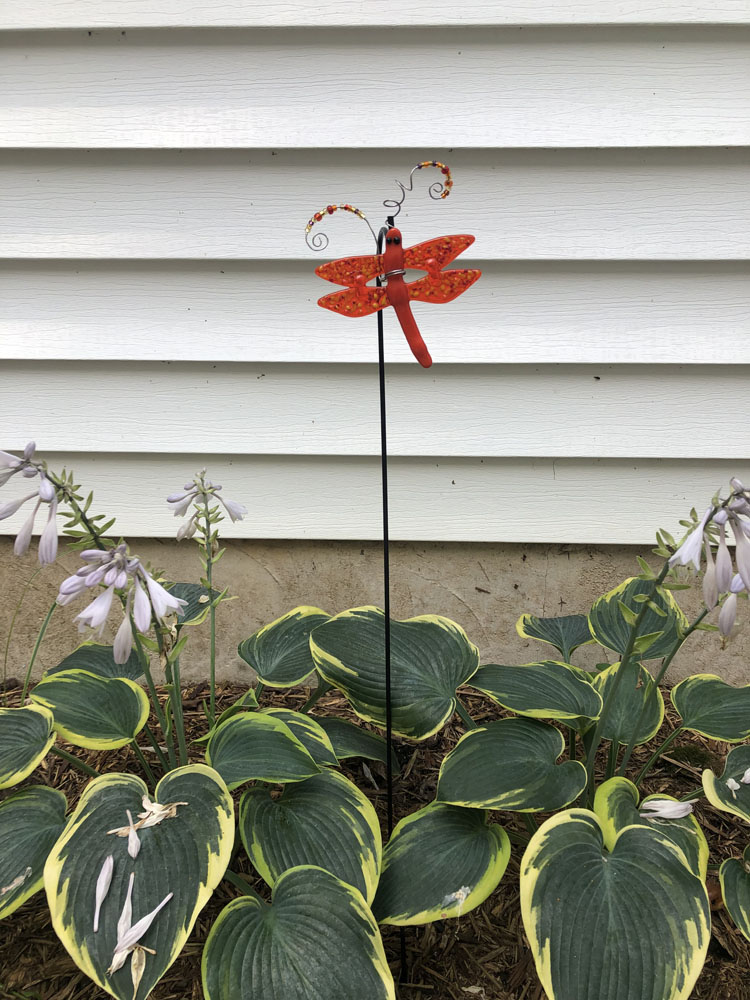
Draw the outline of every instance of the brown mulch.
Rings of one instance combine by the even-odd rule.
[[[527,832],[521,815],[505,813],[498,818],[514,840],[511,860],[502,882],[485,903],[458,919],[405,930],[406,975],[398,990],[399,1000],[545,1000],[521,924],[518,894],[519,865]],[[106,995],[76,968],[52,931],[43,891],[0,924],[0,999],[10,1000],[102,1000]],[[750,944],[736,929],[721,904],[717,875],[709,872],[709,890],[713,899],[713,932],[705,966],[690,1000],[750,1000]],[[402,768],[394,789],[396,820],[433,800],[440,763],[464,731],[456,716],[439,734],[419,744],[395,741]],[[729,747],[691,734],[673,746],[644,784],[644,793],[665,792],[679,797],[699,786],[701,770],[709,765],[718,770]],[[200,915],[185,949],[152,993],[153,1000],[202,1000],[200,961],[203,943],[217,914],[238,892],[224,881]],[[749,838],[746,824],[699,801],[695,812],[708,838],[713,866],[731,856],[739,857]],[[51,753],[26,782],[49,784],[64,791],[72,808],[89,778]],[[342,770],[370,796],[386,828],[385,768],[375,762],[345,761]],[[129,747],[103,754],[70,747],[66,748],[102,771],[142,772]],[[206,685],[186,690],[185,715],[189,736],[194,739],[206,730],[201,704]],[[476,721],[487,721],[505,714],[479,693],[465,689],[461,694]],[[307,696],[307,691],[299,689],[283,692],[265,691],[261,704],[300,708]],[[341,695],[331,691],[317,705],[314,713],[344,716],[358,721]],[[384,927],[384,943],[396,980],[400,974],[400,930]],[[270,894],[240,849],[232,864],[267,899]],[[219,693],[220,710],[232,703],[246,689],[226,685]],[[18,704],[21,690],[9,682],[5,704]],[[645,762],[649,753],[642,749],[633,754],[634,768]],[[196,748],[195,760],[202,760],[201,748]],[[665,723],[663,735],[672,727]]]

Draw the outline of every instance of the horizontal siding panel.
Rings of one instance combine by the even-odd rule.
[[[379,453],[377,368],[373,365],[307,366],[303,365],[137,364],[54,364],[13,362],[6,364],[0,423],[6,448],[20,448],[32,436],[46,449],[63,450],[79,439],[81,452],[202,452],[231,454],[374,455]],[[738,458],[750,454],[750,423],[738,421],[728,430],[727,413],[744,407],[750,370],[742,365],[685,368],[666,366],[440,366],[425,372],[416,365],[396,367],[389,376],[389,450],[392,455],[649,457]]]
[[[228,0],[187,4],[182,0],[107,0],[106,4],[99,0],[29,0],[22,4],[9,3],[0,8],[0,29],[89,29],[153,27],[190,27],[379,26],[501,24],[529,25],[550,24],[727,23],[749,23],[750,13],[746,0],[727,0],[714,4],[684,0],[578,0],[545,0],[533,3],[474,0],[458,4],[453,0],[381,0],[376,4],[368,0],[334,0],[270,2],[266,0]]]
[[[5,33],[0,58],[0,144],[7,147],[326,148],[441,147],[619,147],[740,145],[750,141],[750,58],[744,26],[727,27],[595,28],[496,27],[371,29],[287,29],[161,32]]]
[[[700,507],[734,475],[750,479],[748,462],[615,461],[611,460],[393,459],[389,465],[391,537],[395,539],[610,544],[650,545],[658,527],[680,535],[679,521],[693,505]],[[95,490],[95,512],[115,511],[119,517],[114,530],[126,536],[173,536],[179,522],[167,511],[164,498],[206,463],[212,480],[223,484],[225,494],[249,507],[249,517],[238,523],[225,522],[220,528],[226,537],[352,539],[364,540],[381,538],[379,460],[375,458],[212,457],[200,454],[184,455],[116,456],[45,453],[51,468],[73,467],[85,490]],[[23,512],[0,524],[0,534],[15,534],[23,520]],[[63,557],[65,566],[74,567],[75,556]]]
[[[326,257],[371,252],[373,240],[362,222],[341,212],[318,228],[332,236],[326,254],[314,254],[304,243],[304,227],[312,213],[334,200],[359,205],[378,225],[385,213],[380,201],[397,193],[394,176],[404,177],[423,154],[411,149],[377,153],[316,151],[310,154],[264,150],[250,157],[238,151],[165,152],[6,152],[0,156],[0,256],[8,258],[84,258],[306,260],[311,269]],[[408,245],[445,233],[474,232],[477,242],[462,259],[631,260],[750,259],[750,150],[484,151],[478,153],[434,151],[454,167],[455,187],[450,198],[433,203],[426,193],[433,171],[421,171],[400,221]]]
[[[307,263],[183,262],[170,263],[41,261],[0,263],[0,359],[56,360],[189,361],[332,364],[372,362],[377,355],[374,319],[351,321],[314,306],[315,300],[326,288]],[[436,363],[531,364],[554,363],[723,365],[727,359],[715,343],[732,343],[733,361],[750,364],[750,264],[671,264],[483,262],[483,279],[456,303],[439,308],[417,302],[413,308]],[[393,313],[386,313],[386,349],[389,362],[414,363]]]

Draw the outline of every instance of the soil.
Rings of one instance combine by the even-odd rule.
[[[398,1000],[545,1000],[520,919],[518,885],[519,865],[523,848],[515,842],[509,867],[498,888],[483,904],[461,918],[404,930],[405,966],[401,963],[401,932],[395,928],[383,928],[384,943],[398,987]],[[0,924],[0,999],[8,1000],[100,1000],[107,995],[78,970],[53,933],[43,891]],[[708,879],[713,911],[713,930],[706,963],[690,1000],[750,1000],[750,943],[738,932],[722,905],[718,877],[710,871]],[[457,715],[439,734],[419,744],[394,741],[402,767],[394,786],[396,821],[434,798],[440,762],[464,731]],[[712,766],[718,773],[729,746],[691,734],[673,746],[644,783],[644,794],[667,792],[678,797],[698,787],[702,769]],[[204,941],[217,914],[238,892],[223,881],[201,914],[182,953],[152,993],[153,1000],[202,1000],[200,961]],[[749,837],[745,823],[698,800],[695,813],[707,837],[714,867],[729,856],[740,857]],[[68,763],[50,753],[25,783],[51,785],[64,791],[72,808],[89,778]],[[369,795],[386,828],[385,768],[375,762],[345,761],[341,770]],[[103,754],[72,747],[65,748],[101,771],[129,771],[143,775],[130,748]],[[204,684],[185,691],[185,715],[189,738],[206,732],[201,702],[206,692]],[[476,721],[487,721],[505,714],[477,692],[465,689],[460,693]],[[331,691],[316,705],[315,714],[337,715],[358,721],[341,695]],[[298,689],[263,693],[262,704],[299,708],[309,692]],[[266,899],[271,895],[240,850],[233,864]],[[522,816],[505,812],[495,818],[518,840],[528,837]],[[219,693],[219,708],[229,706],[246,689],[227,685]],[[19,704],[21,689],[10,680],[5,704]],[[647,750],[636,751],[633,760],[635,769],[648,758]],[[202,760],[201,748],[196,748],[195,760]],[[665,721],[664,736],[672,727]]]

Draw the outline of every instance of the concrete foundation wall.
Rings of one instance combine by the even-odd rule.
[[[536,545],[443,543],[395,543],[391,549],[392,617],[404,618],[423,613],[441,613],[460,623],[479,648],[483,662],[522,663],[553,655],[552,648],[518,637],[514,622],[525,612],[548,616],[586,612],[595,598],[638,570],[635,557],[641,550],[625,547],[602,548]],[[216,568],[215,581],[220,588],[227,586],[238,598],[218,609],[218,672],[221,680],[251,681],[251,672],[236,653],[238,643],[259,627],[300,604],[314,604],[332,613],[363,604],[382,604],[382,553],[376,542],[228,541],[227,552]],[[38,630],[63,578],[79,568],[78,555],[62,546],[58,564],[34,575],[38,567],[34,555],[20,560],[13,556],[11,539],[1,538],[0,549],[0,667],[15,610],[28,583],[28,588],[8,645],[6,677],[23,676]],[[694,672],[715,672],[735,684],[750,683],[750,631],[747,602],[741,602],[736,633],[723,651],[717,633],[697,633],[676,658],[670,673],[672,681]],[[148,539],[132,541],[130,549],[177,581],[196,581],[201,571],[195,544]],[[72,620],[85,602],[81,600],[56,611],[37,660],[35,674],[55,664],[81,641]],[[208,630],[195,627],[182,661],[184,678],[194,680],[208,677]],[[595,644],[577,651],[575,661],[583,666],[614,658]],[[677,594],[690,618],[701,608],[698,589]]]

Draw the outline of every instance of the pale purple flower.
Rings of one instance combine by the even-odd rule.
[[[23,555],[28,551],[33,533],[36,516],[42,503],[47,503],[49,507],[47,523],[42,533],[38,553],[40,565],[47,565],[55,561],[57,553],[57,536],[56,521],[57,509],[56,488],[46,475],[42,464],[33,462],[35,443],[31,441],[25,448],[21,458],[6,452],[0,452],[0,487],[9,481],[12,476],[19,473],[26,479],[38,478],[39,482],[36,489],[20,498],[0,505],[0,520],[10,517],[29,501],[35,501],[30,513],[19,531],[14,544],[14,553],[19,556]]]
[[[187,602],[172,595],[153,579],[138,558],[130,555],[124,542],[115,548],[103,550],[93,549],[80,553],[84,564],[74,575],[62,581],[57,598],[57,604],[66,605],[91,588],[102,586],[106,588],[75,618],[81,629],[88,627],[102,632],[113,605],[114,594],[118,591],[124,602],[124,618],[117,632],[113,649],[114,662],[123,663],[127,661],[132,647],[133,633],[130,619],[131,609],[137,630],[144,633],[150,628],[152,616],[160,623],[168,613],[180,613]],[[149,597],[144,590],[145,583]]]
[[[704,541],[704,547],[706,558],[706,567],[703,579],[702,588],[705,605],[709,610],[714,608],[718,602],[718,591],[716,579],[716,569],[711,549],[710,540],[707,536]]]
[[[721,522],[719,526],[718,543],[718,547],[716,557],[716,580],[717,588],[719,593],[725,593],[729,588],[733,573],[732,559],[727,546],[725,530],[724,526]]]
[[[730,516],[730,523],[735,539],[736,544],[735,551],[735,558],[737,570],[743,582],[746,589],[750,589],[750,542],[742,528],[742,524],[736,516]]]
[[[99,922],[101,907],[110,887],[112,879],[114,863],[113,855],[109,855],[105,860],[99,874],[96,885],[95,896],[95,908],[93,924],[93,932],[97,934],[99,927]]]
[[[691,531],[669,560],[669,565],[673,566],[677,564],[684,565],[692,564],[696,571],[700,569],[701,553],[703,542],[703,533],[711,514],[712,508],[708,507],[696,528]]]
[[[692,813],[693,809],[692,803],[675,801],[670,799],[652,799],[641,804],[640,811],[640,817],[648,819],[677,819],[682,818]]]
[[[736,593],[730,593],[724,602],[719,615],[718,624],[719,631],[722,636],[728,637],[736,621],[737,605],[737,597]]]
[[[246,507],[234,501],[224,499],[219,493],[223,487],[205,479],[205,469],[198,473],[192,483],[186,483],[183,490],[168,495],[167,502],[175,516],[184,516],[193,504],[194,509],[188,521],[177,530],[177,541],[193,537],[199,525],[199,518],[205,515],[206,507],[215,501],[220,501],[233,522],[242,520],[248,512]]]

